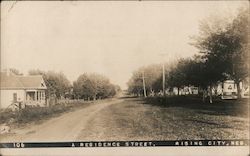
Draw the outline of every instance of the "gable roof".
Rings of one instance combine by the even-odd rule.
[[[7,72],[1,72],[1,76],[0,74],[1,79],[0,88],[3,89],[47,89],[46,85],[45,84],[42,76],[41,75],[27,76],[19,76],[12,73],[11,74],[7,74]]]

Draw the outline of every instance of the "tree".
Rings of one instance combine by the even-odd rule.
[[[47,90],[47,95],[50,96],[51,94],[55,94],[57,98],[65,97],[66,94],[70,92],[71,86],[70,82],[65,75],[61,72],[48,71],[46,72],[38,69],[36,70],[31,70],[29,71],[29,75],[42,75],[46,85],[48,89]]]
[[[212,103],[212,89],[213,85],[216,85],[217,79],[215,75],[218,74],[215,69],[211,68],[207,61],[205,62],[199,58],[195,58],[191,60],[190,60],[188,64],[186,66],[186,72],[185,70],[186,78],[186,83],[190,85],[193,85],[198,87],[202,90],[203,96],[203,102],[205,102],[205,95],[207,94],[207,90],[209,90],[210,103]],[[213,73],[214,72],[216,73]]]
[[[147,94],[151,91],[158,91],[162,90],[162,85],[159,86],[157,83],[162,75],[162,65],[158,64],[153,64],[148,66],[139,68],[139,69],[134,72],[131,78],[127,84],[128,84],[128,91],[133,94],[142,95],[143,91],[143,72],[144,74],[145,86]]]
[[[23,73],[21,73],[18,69],[12,68],[9,69],[9,70],[16,75],[23,75]]]
[[[128,92],[132,94],[137,94],[135,95],[139,96],[143,94],[143,86],[142,77],[142,73],[139,71],[135,71],[130,79],[127,84],[128,84]]]
[[[249,9],[247,8],[242,8],[228,29],[228,36],[231,40],[230,44],[232,49],[231,50],[226,57],[228,67],[226,72],[230,75],[230,78],[234,80],[237,84],[238,96],[239,98],[241,96],[241,92],[239,84],[241,82],[249,75],[248,70],[249,72],[249,53],[250,47],[248,42],[249,28]],[[224,45],[227,46],[229,45]]]
[[[178,96],[179,94],[179,88],[183,87],[184,86],[189,84],[187,84],[187,80],[186,69],[188,64],[190,60],[188,59],[181,59],[177,62],[176,66],[172,67],[170,70],[168,75],[166,76],[167,80],[167,82],[166,80],[168,86],[172,88],[175,87],[177,87],[178,91]]]
[[[222,81],[226,79],[231,79],[235,80],[238,90],[238,94],[240,98],[240,90],[239,83],[248,76],[248,72],[249,64],[247,63],[249,59],[248,53],[249,47],[247,43],[247,37],[249,26],[248,9],[244,9],[232,20],[226,20],[223,17],[222,20],[212,21],[205,21],[205,20],[201,23],[199,36],[196,36],[194,46],[198,48],[200,51],[203,64],[203,75],[207,78],[203,80],[206,81],[210,91],[210,99],[212,94],[211,91],[212,85],[216,84],[218,81]]]
[[[96,90],[94,82],[90,80],[87,74],[83,74],[78,77],[78,79],[74,82],[73,83],[73,91],[77,98],[80,99],[87,99],[89,100],[90,98],[94,98],[96,94]]]
[[[162,90],[163,89],[162,86],[162,73],[163,75],[162,66],[161,64],[151,64],[153,65],[149,65],[145,67],[143,67],[139,69],[140,73],[144,73],[145,85],[146,90],[147,94],[150,92],[158,92]],[[160,80],[161,79],[161,84],[160,82],[158,87],[158,84],[156,82]]]
[[[77,98],[82,99],[86,99],[90,100],[90,99],[94,100],[98,98],[105,98],[112,97],[119,91],[115,88],[119,88],[119,87],[112,84],[110,82],[108,78],[99,74],[94,74],[96,73],[90,74],[85,73],[85,74],[80,75],[77,80],[73,82],[73,91],[76,97]]]

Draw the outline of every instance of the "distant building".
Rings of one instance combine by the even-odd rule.
[[[232,80],[227,80],[223,82],[221,86],[221,98],[224,99],[237,99],[237,87],[234,81]]]
[[[197,95],[198,93],[198,87],[192,86],[186,86],[179,88],[179,95],[189,95],[189,94],[193,95]],[[173,90],[174,95],[178,95],[178,88],[176,87],[174,87]]]
[[[224,99],[235,99],[239,98],[237,96],[238,92],[236,83],[232,80],[227,80],[223,82],[218,84],[217,88],[214,90],[213,94],[216,95],[221,95],[221,98]],[[239,86],[241,91],[241,97],[244,98],[249,98],[249,83],[247,82],[240,82]],[[248,79],[247,77],[246,81]]]
[[[6,71],[1,72],[0,91],[0,97],[1,99],[0,108],[5,108],[9,107],[14,104],[18,104],[21,103],[25,105],[33,105],[46,106],[45,93],[45,92],[47,88],[42,76],[40,75],[32,76],[28,76],[16,75],[7,69]]]

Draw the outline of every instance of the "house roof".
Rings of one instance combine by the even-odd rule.
[[[27,76],[19,76],[12,73],[3,72],[2,71],[0,76],[1,78],[0,88],[3,89],[47,89],[46,85],[45,84],[42,76],[41,75]]]

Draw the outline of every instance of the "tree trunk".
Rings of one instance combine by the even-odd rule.
[[[179,87],[177,87],[178,92],[177,94],[179,97]]]
[[[204,104],[205,102],[205,93],[206,95],[205,91],[206,92],[204,88],[203,90],[203,96],[202,100]]]
[[[210,84],[209,89],[209,102],[212,103],[213,103],[212,98],[212,86]]]
[[[240,82],[238,82],[240,81],[236,82],[237,88],[237,96],[240,100],[241,96],[241,91],[240,86]]]

